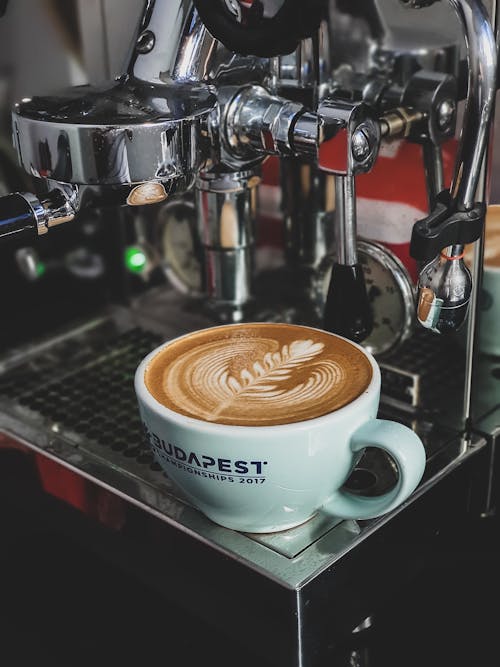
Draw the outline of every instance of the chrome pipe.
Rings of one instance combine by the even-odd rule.
[[[475,202],[477,188],[489,133],[490,122],[496,93],[497,61],[497,52],[494,33],[487,13],[480,0],[449,0],[462,25],[466,43],[469,74],[468,94],[459,152],[457,159],[454,176],[450,191],[459,210],[470,210]]]
[[[126,70],[131,77],[158,85],[176,82],[199,82],[207,80],[217,43],[202,22],[191,0],[148,0],[142,17],[134,51]]]

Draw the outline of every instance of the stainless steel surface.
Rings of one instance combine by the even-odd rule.
[[[353,102],[345,100],[340,97],[324,97],[318,107],[318,114],[320,126],[318,144],[318,166],[325,171],[341,176],[368,172],[372,167],[378,154],[381,134],[380,125],[373,109],[362,102]],[[364,136],[369,147],[358,158],[353,152],[352,137],[360,131]]]
[[[335,217],[336,230],[337,236],[335,242],[335,249],[338,264],[352,266],[358,263],[357,250],[356,202],[355,185],[355,180],[353,175],[348,176],[336,176],[335,181],[336,202]]]
[[[256,191],[260,178],[255,171],[235,173],[202,173],[198,178],[195,190],[199,237],[203,248],[205,284],[205,290],[209,303],[222,318],[237,321],[243,318],[242,308],[253,299],[254,256],[257,196]]]
[[[425,477],[414,495],[397,510],[378,519],[363,522],[343,521],[321,513],[301,527],[270,536],[244,534],[221,528],[204,517],[183,498],[159,469],[143,439],[131,380],[139,360],[161,341],[197,328],[210,325],[211,321],[192,313],[178,293],[162,289],[138,299],[132,309],[113,308],[94,320],[35,346],[14,350],[1,360],[0,393],[0,428],[35,450],[73,470],[200,542],[289,589],[298,590],[318,574],[329,571],[335,563],[410,505],[485,445],[480,438],[474,439],[467,451],[459,454],[459,434],[451,429],[409,420],[424,440],[428,457]],[[389,461],[368,450],[364,456],[373,457],[370,466],[378,476],[369,480],[371,494],[381,493],[395,483],[394,470]],[[362,460],[359,465],[361,485],[365,486]],[[353,489],[361,488],[354,471]]]
[[[216,41],[205,28],[190,0],[150,0],[147,4],[140,25],[135,52],[126,70],[130,77],[157,85],[183,81],[199,82],[207,79],[213,63],[213,57],[216,46]],[[145,49],[146,43],[150,48]]]
[[[139,81],[126,79],[100,89],[82,88],[70,90],[58,97],[36,98],[17,105],[13,118],[15,140],[20,162],[25,169],[34,176],[48,178],[65,183],[96,185],[132,185],[151,180],[167,183],[169,189],[185,188],[192,184],[196,170],[202,165],[203,158],[199,142],[202,130],[216,99],[207,87],[191,84],[162,85],[155,88]]]
[[[190,0],[157,0],[146,3],[134,48],[124,76],[108,86],[75,88],[58,96],[36,98],[19,103],[14,114],[17,149],[24,168],[37,177],[92,187],[89,195],[83,187],[80,198],[81,207],[102,201],[100,191],[108,185],[106,199],[134,205],[156,203],[191,187],[203,169],[208,169],[214,174],[260,162],[265,155],[300,156],[317,162],[320,168],[348,179],[337,218],[344,217],[352,229],[339,231],[338,251],[343,247],[342,262],[352,266],[356,262],[354,183],[352,174],[368,171],[375,162],[381,137],[377,110],[387,107],[394,96],[403,95],[407,82],[415,76],[415,88],[420,87],[415,69],[430,61],[437,68],[452,70],[448,56],[454,41],[444,37],[441,52],[425,29],[415,42],[420,48],[397,49],[401,25],[390,31],[391,21],[382,18],[387,8],[365,16],[375,32],[377,68],[357,71],[351,65],[349,52],[342,66],[331,72],[332,55],[339,46],[329,33],[335,27],[323,21],[316,36],[304,40],[295,53],[269,63],[264,59],[238,57],[222,48],[203,26]],[[236,270],[236,265],[249,267],[252,262],[240,252],[220,259],[211,251],[210,263],[228,264],[224,271],[212,270],[221,284],[211,293],[226,292],[231,281],[230,293],[241,295],[247,269]],[[312,265],[317,267],[322,222],[313,215],[316,232],[302,256],[313,254]],[[438,117],[446,125],[454,115],[454,100],[446,98],[439,104]],[[487,40],[487,26],[482,26],[482,33],[469,39],[478,41],[471,51],[473,57]],[[476,96],[483,96],[484,76],[472,75],[470,85],[480,89]],[[472,4],[472,17],[464,17],[466,32],[479,21]],[[371,106],[358,99],[360,95],[374,95]],[[314,187],[324,188],[329,179],[315,179]],[[348,95],[342,86],[353,87]],[[154,183],[155,192],[145,184]],[[275,96],[276,88],[285,96]]]
[[[42,235],[48,232],[51,227],[67,222],[72,221],[75,217],[80,206],[78,188],[74,186],[63,186],[59,184],[54,184],[54,188],[40,201],[36,196],[30,193],[21,193],[31,207],[36,220],[38,235]]]
[[[292,142],[293,127],[297,119],[306,111],[302,104],[290,101],[286,99],[273,96],[264,88],[257,86],[244,87],[237,93],[228,106],[226,114],[226,141],[234,153],[244,158],[260,155],[293,155],[296,148]],[[306,146],[307,151],[311,142],[316,143],[317,132],[317,121],[312,123],[313,135],[311,139],[304,137],[305,132],[300,132],[300,144]]]

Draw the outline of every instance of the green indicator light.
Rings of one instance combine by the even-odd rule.
[[[37,277],[40,277],[44,275],[46,271],[46,266],[43,262],[39,261],[36,266],[36,271]]]
[[[144,252],[140,248],[131,246],[125,250],[125,264],[128,270],[134,273],[138,273],[142,272],[145,267],[147,262],[147,258]]]

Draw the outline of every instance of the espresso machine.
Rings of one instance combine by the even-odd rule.
[[[35,284],[42,275],[37,254],[49,238],[62,239],[66,229],[99,229],[92,237],[101,250],[70,255],[71,275],[95,277],[69,318],[53,319],[30,331],[29,316],[7,340],[0,361],[0,427],[8,447],[15,447],[36,468],[37,489],[72,507],[105,534],[102,544],[131,575],[144,579],[170,599],[232,636],[258,636],[256,653],[282,667],[314,667],[345,658],[345,664],[369,664],[359,647],[379,605],[390,602],[419,566],[407,552],[411,544],[425,545],[423,560],[433,558],[434,538],[451,519],[494,513],[494,430],[483,421],[495,408],[494,392],[477,402],[477,305],[482,271],[484,215],[488,197],[497,80],[496,7],[477,0],[212,0],[146,0],[125,67],[115,80],[20,99],[12,110],[12,139],[24,186],[0,198],[0,236],[21,274]],[[142,435],[132,378],[139,361],[161,341],[206,326],[245,321],[291,322],[323,328],[361,344],[376,356],[382,372],[381,414],[415,428],[425,444],[428,462],[422,483],[403,506],[375,520],[347,521],[320,513],[303,526],[271,535],[247,535],[215,526],[187,502],[162,473]],[[382,494],[397,482],[392,459],[368,448],[346,484],[351,493]],[[463,262],[464,245],[475,243],[472,271]],[[103,246],[112,259],[106,272],[99,262]],[[206,600],[218,600],[216,618]]]

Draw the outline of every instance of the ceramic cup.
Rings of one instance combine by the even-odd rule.
[[[361,347],[350,342],[367,358],[372,370],[368,386],[351,402],[327,414],[303,421],[267,426],[244,426],[210,422],[184,415],[165,406],[153,397],[145,384],[145,372],[149,365],[164,348],[184,338],[183,336],[167,342],[154,350],[140,363],[135,376],[135,390],[145,431],[154,455],[168,476],[190,502],[210,519],[221,526],[243,532],[264,533],[284,530],[305,522],[319,511],[344,519],[368,519],[387,513],[405,501],[417,486],[423,475],[426,460],[424,446],[415,432],[400,423],[377,419],[380,389],[380,370],[374,357]],[[391,456],[398,468],[398,482],[392,490],[380,496],[371,497],[350,493],[342,488],[367,446],[380,448]],[[297,325],[297,337],[314,336],[315,329]],[[225,329],[243,325],[225,325]]]

